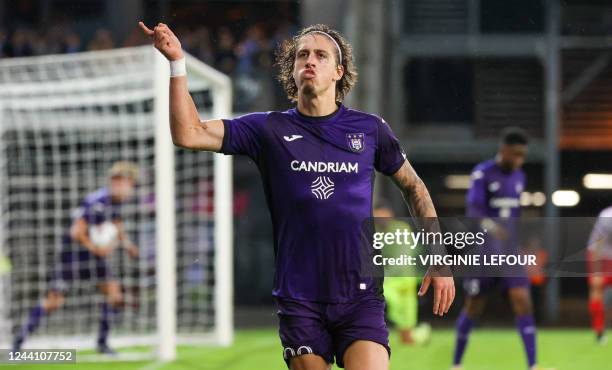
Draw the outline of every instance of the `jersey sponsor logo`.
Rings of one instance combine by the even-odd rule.
[[[493,197],[490,201],[490,206],[494,208],[517,208],[521,205],[518,198],[510,197]]]
[[[294,135],[296,134],[289,136],[283,136],[283,137],[285,141],[290,142],[295,141],[295,140],[303,138],[303,136],[301,135]]]
[[[306,172],[329,173],[358,173],[358,162],[320,162],[302,161],[294,160],[290,162],[291,170],[299,172]]]
[[[311,191],[314,196],[318,199],[322,199],[323,200],[327,199],[333,195],[335,186],[334,182],[328,177],[324,176],[320,176],[315,179],[311,185]]]
[[[350,150],[358,153],[363,151],[364,149],[364,139],[365,135],[362,133],[348,133],[350,134],[346,134],[348,145]]]
[[[489,205],[493,208],[499,209],[498,217],[503,218],[507,218],[511,216],[511,210],[515,208],[520,208],[520,202],[518,198],[506,197],[493,197],[490,201]]]

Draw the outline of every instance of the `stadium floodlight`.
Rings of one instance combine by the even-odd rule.
[[[233,339],[231,156],[184,150],[173,147],[169,130],[169,63],[151,46],[141,47],[63,55],[0,60],[0,253],[10,257],[12,268],[5,284],[0,284],[5,319],[0,318],[0,348],[9,348],[11,336],[3,324],[9,322],[14,331],[48,290],[48,280],[73,210],[79,205],[84,195],[104,185],[107,170],[116,160],[128,160],[137,163],[141,173],[134,199],[123,207],[122,215],[127,233],[139,247],[140,257],[133,262],[118,251],[110,257],[113,270],[124,288],[125,308],[120,321],[113,326],[109,342],[115,347],[142,345],[158,346],[157,357],[165,361],[175,358],[175,343],[214,343],[227,346]],[[48,317],[24,348],[94,348],[100,299],[94,285],[86,281],[69,289],[64,307]],[[231,117],[231,80],[188,54],[187,59],[189,86],[202,118]]]
[[[546,202],[546,197],[544,193],[540,192],[522,192],[520,198],[520,205],[524,207],[532,206],[539,207],[543,206]]]
[[[546,195],[542,192],[533,192],[531,196],[531,202],[534,206],[539,207],[543,206],[546,202]]]
[[[556,190],[552,195],[552,201],[555,206],[562,207],[572,207],[577,205],[580,201],[580,197],[579,193],[573,190]]]
[[[612,174],[604,174],[588,173],[583,178],[583,184],[585,188],[592,189],[612,189]]]
[[[445,186],[449,189],[453,189],[462,190],[469,189],[471,184],[471,175],[449,175],[445,177],[444,182]]]
[[[520,205],[523,207],[531,206],[532,204],[532,194],[529,192],[522,192],[520,195]]]

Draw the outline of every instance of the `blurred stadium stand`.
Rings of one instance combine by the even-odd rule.
[[[276,44],[295,33],[298,6],[297,2],[279,1],[222,1],[116,0],[25,0],[17,2],[2,0],[0,4],[0,58],[76,52],[109,49],[117,47],[144,45],[149,43],[134,23],[143,18],[149,25],[159,21],[167,23],[174,29],[186,50],[190,53],[234,78],[235,102],[234,107],[236,111],[268,110],[287,108],[288,104],[274,78],[273,55]]]

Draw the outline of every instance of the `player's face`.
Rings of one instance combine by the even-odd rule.
[[[134,182],[131,178],[125,177],[114,177],[111,179],[110,186],[111,196],[117,201],[122,202],[126,201],[133,193],[134,189]]]
[[[502,166],[510,170],[515,170],[521,168],[524,164],[527,153],[527,146],[520,144],[515,144],[511,145],[502,145],[500,149],[501,160]]]
[[[299,92],[304,95],[309,96],[319,96],[332,89],[335,97],[336,82],[341,79],[343,72],[342,66],[338,64],[336,46],[329,38],[324,35],[316,34],[310,34],[301,38],[298,44],[295,57],[293,77]]]

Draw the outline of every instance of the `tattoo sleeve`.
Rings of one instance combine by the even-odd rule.
[[[408,206],[414,221],[420,230],[421,226],[426,232],[432,232],[437,233],[441,232],[440,224],[430,195],[424,183],[416,173],[410,163],[406,160],[402,166],[392,177],[393,180],[400,190]],[[428,245],[428,253],[443,256],[447,254],[445,246],[441,244]],[[452,276],[452,272],[447,267],[431,265],[430,267],[434,268],[438,276]]]
[[[406,160],[399,170],[391,178],[401,191],[404,198],[408,205],[411,215],[418,218],[435,218],[437,215],[431,198],[425,185],[416,173],[410,163]]]

